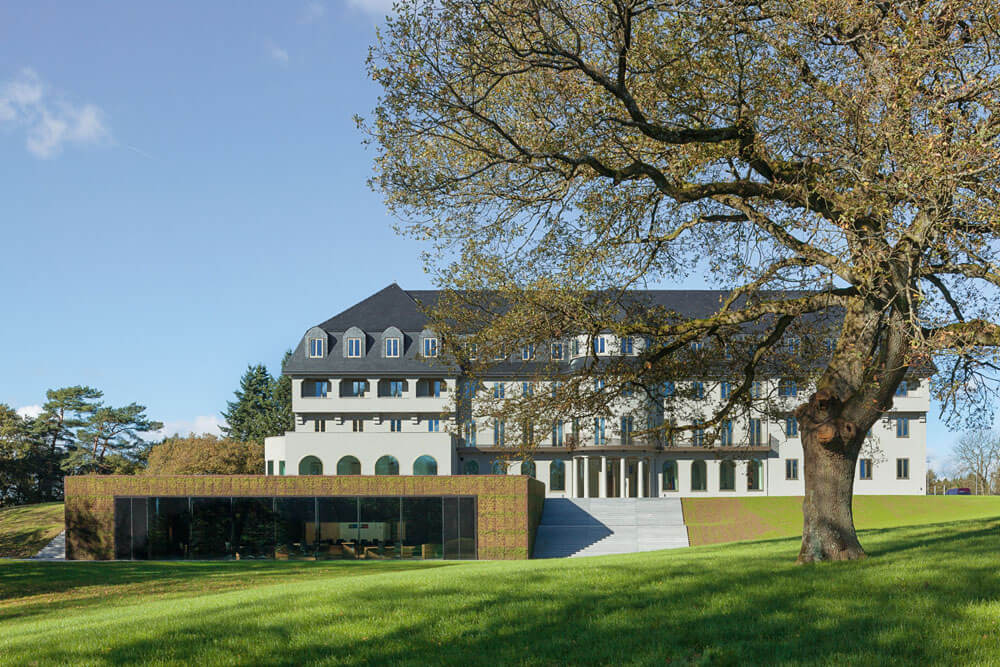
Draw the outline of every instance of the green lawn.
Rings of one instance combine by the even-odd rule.
[[[0,558],[26,558],[34,555],[63,530],[64,520],[63,503],[44,503],[40,504],[0,508]]]
[[[695,545],[713,544],[740,540],[761,539],[800,536],[802,528],[802,497],[765,497],[683,499],[683,509],[691,543]],[[859,529],[882,528],[984,518],[1000,517],[1000,496],[854,496],[855,525]]]
[[[249,663],[559,664],[574,663],[655,664],[858,664],[997,663],[1000,659],[1000,520],[981,520],[864,531],[862,540],[872,557],[868,561],[804,567],[792,565],[799,546],[794,538],[610,557],[545,561],[445,563],[231,562],[201,563],[0,563],[0,664]]]

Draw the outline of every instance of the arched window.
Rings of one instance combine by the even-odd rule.
[[[323,469],[322,462],[316,456],[305,456],[300,462],[298,471],[299,475],[323,475]]]
[[[492,465],[492,470],[491,474],[498,475],[507,475],[507,465],[505,461],[495,460]]]
[[[565,465],[563,461],[558,459],[552,461],[550,465],[550,470],[549,489],[553,491],[565,491]]]
[[[730,460],[723,460],[720,465],[720,491],[735,491],[735,481],[736,463]]]
[[[376,461],[375,468],[375,475],[399,475],[399,464],[397,458],[387,455],[381,457]]]
[[[536,466],[534,461],[526,461],[521,462],[520,470],[520,474],[529,476],[535,479],[536,475]]]
[[[707,473],[705,461],[700,460],[698,461],[694,461],[691,466],[691,491],[705,491],[707,488]]]
[[[340,458],[337,464],[337,475],[361,475],[361,465],[359,461],[356,457],[349,455]]]
[[[667,491],[677,491],[677,466],[676,462],[672,460],[668,460],[663,463],[662,468],[662,490]]]
[[[478,461],[474,460],[468,460],[464,462],[463,470],[464,474],[469,475],[475,475],[479,474],[479,466]]]
[[[437,475],[437,463],[435,459],[428,455],[422,455],[416,459],[413,465],[413,475]]]
[[[757,459],[750,459],[747,464],[747,489],[751,491],[758,491],[762,490],[763,465],[761,461]]]

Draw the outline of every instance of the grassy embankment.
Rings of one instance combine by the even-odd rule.
[[[34,555],[63,530],[64,520],[63,503],[44,503],[41,504],[0,508],[0,558],[26,558]]]
[[[793,565],[799,540],[791,538],[620,556],[546,561],[456,563],[351,562],[0,563],[0,664],[102,664],[132,662],[203,664],[248,663],[566,664],[571,663],[659,664],[871,664],[988,663],[1000,661],[1000,520],[994,519],[864,530],[861,538],[872,557],[868,561],[801,567]],[[973,507],[953,505],[939,511],[948,514]]]
[[[802,497],[764,497],[683,499],[682,504],[692,546],[727,542],[800,536],[802,528]],[[884,528],[996,517],[1000,515],[1000,496],[854,496],[855,525],[859,530]]]

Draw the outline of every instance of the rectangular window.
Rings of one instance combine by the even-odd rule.
[[[595,392],[601,392],[605,386],[605,381],[602,379],[595,379],[594,386]]]
[[[278,462],[278,472],[279,476],[281,476],[285,475],[285,467],[286,461],[282,460]]]
[[[788,354],[794,354],[798,352],[800,347],[800,339],[797,337],[791,337],[787,339],[786,346]]]
[[[623,338],[621,342],[622,355],[634,355],[634,339],[630,336]]]
[[[825,338],[823,342],[824,348],[827,353],[832,353],[835,348],[835,340],[831,338]]]
[[[302,386],[302,397],[327,397],[329,386],[329,382],[325,380],[304,380]]]
[[[778,392],[780,397],[797,397],[797,384],[794,380],[784,379],[779,382],[779,390]]]
[[[605,426],[606,420],[602,417],[594,419],[594,444],[599,445],[606,444],[606,437]]]
[[[469,343],[466,347],[466,353],[469,360],[473,360],[477,359],[478,355],[478,343]]]
[[[910,419],[907,417],[896,417],[896,438],[908,438],[910,435],[910,429],[909,425]]]
[[[798,424],[796,416],[789,416],[785,418],[785,433],[787,437],[794,437],[798,436]]]
[[[704,383],[700,381],[692,382],[692,388],[693,394],[696,399],[701,399],[705,397]]]
[[[502,420],[494,419],[493,428],[494,446],[503,446],[505,439],[505,422]]]
[[[367,390],[367,380],[355,380],[350,383],[348,396],[353,397],[364,397]]]
[[[749,421],[749,436],[750,446],[758,447],[763,445],[762,428],[762,420],[759,418],[751,418]]]
[[[873,464],[872,459],[868,458],[859,459],[859,478],[862,480],[872,480]]]
[[[761,381],[753,381],[751,388],[751,397],[757,399],[762,398],[763,394],[763,387]]]
[[[721,445],[724,447],[730,447],[734,445],[733,436],[733,432],[734,428],[733,424],[733,420],[725,420],[722,424],[720,435]]]
[[[504,383],[496,382],[493,388],[494,389],[493,393],[495,399],[503,399],[505,396],[505,387]]]
[[[895,396],[903,397],[907,396],[908,390],[907,382],[908,381],[904,380],[900,382],[895,391]]]
[[[438,356],[438,342],[437,338],[431,337],[424,338],[423,352],[424,356],[429,358]]]
[[[320,433],[321,432],[325,432],[325,427],[326,423],[324,419],[320,419],[316,418],[318,419],[314,419],[314,432]]]
[[[477,442],[477,427],[475,421],[470,420],[465,423],[465,446],[470,447],[475,447]]]
[[[604,336],[599,336],[593,339],[593,348],[595,354],[604,354],[606,350],[606,340]]]
[[[521,354],[522,360],[530,360],[534,358],[534,344],[529,344],[522,347]]]
[[[563,343],[552,343],[550,351],[550,355],[552,360],[563,360]]]
[[[428,432],[439,432],[440,428],[440,419],[427,419],[428,428]]]
[[[354,418],[356,419],[352,419],[352,432],[364,432],[364,420],[359,418]]]
[[[562,446],[564,443],[564,423],[561,421],[554,421],[552,429],[552,446]]]
[[[534,388],[533,383],[526,381],[522,382],[522,395],[526,397],[533,396],[534,392]]]
[[[722,399],[729,399],[731,392],[731,383],[726,381],[720,382],[720,394]]]
[[[324,357],[324,343],[323,339],[317,338],[313,338],[309,340],[309,356],[312,358]]]
[[[401,419],[390,419],[390,432],[396,432],[394,433],[402,432],[401,423]]]
[[[358,358],[362,356],[362,338],[353,337],[347,339],[347,357],[354,358]]]
[[[269,460],[268,462],[267,460],[267,475],[272,476],[274,475],[274,462],[273,460]]]
[[[634,418],[631,416],[623,416],[621,419],[621,435],[622,443],[627,445],[632,443],[632,434],[634,430]]]
[[[675,391],[675,383],[671,381],[666,381],[663,385],[663,393],[664,397],[670,397],[674,395]]]
[[[385,339],[385,357],[390,358],[395,358],[399,357],[400,339],[394,337]]]
[[[691,350],[695,352],[700,352],[704,346],[702,341],[693,341],[690,346]]]
[[[786,480],[798,480],[798,466],[799,462],[798,459],[786,459],[785,466]]]
[[[898,458],[896,461],[896,477],[900,480],[905,480],[909,479],[909,458]]]
[[[428,396],[438,398],[441,396],[442,388],[442,380],[427,380]]]
[[[579,356],[579,340],[574,338],[571,343],[572,353],[573,357]]]
[[[403,397],[403,386],[404,382],[401,380],[391,380],[389,383],[389,397]]]
[[[724,346],[724,358],[728,360],[732,360],[733,356],[731,347],[728,344]]]
[[[704,446],[704,442],[705,430],[699,426],[694,429],[692,438],[693,446],[699,447]],[[694,423],[697,427],[700,423],[700,421],[695,421]]]

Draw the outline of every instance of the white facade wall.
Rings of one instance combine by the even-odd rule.
[[[418,378],[411,374],[390,379],[406,381],[402,397],[379,396],[379,383],[390,377],[329,377],[330,387],[325,398],[302,396],[303,378],[292,378],[293,407],[296,417],[295,431],[265,442],[265,458],[277,473],[283,460],[285,475],[297,475],[300,460],[309,455],[321,459],[324,474],[335,474],[340,458],[350,455],[361,461],[361,474],[374,474],[376,460],[387,454],[398,459],[400,474],[413,474],[413,462],[423,454],[435,458],[439,475],[462,474],[466,461],[477,461],[480,474],[490,474],[497,454],[478,450],[495,446],[492,419],[477,418],[476,447],[467,447],[448,430],[458,431],[450,410],[458,378]],[[625,491],[634,498],[641,484],[646,497],[712,497],[804,494],[804,465],[800,437],[785,435],[785,414],[772,419],[759,414],[762,423],[761,444],[768,448],[766,453],[719,452],[710,447],[698,452],[622,448],[619,416],[606,419],[607,446],[594,448],[593,420],[581,420],[578,449],[570,453],[547,451],[544,444],[533,453],[537,478],[549,487],[552,462],[560,459],[565,465],[565,490],[548,490],[549,497],[583,497],[586,487],[576,478],[574,466],[589,458],[592,474],[603,458],[610,468],[623,460],[632,467],[642,460],[647,476],[643,485],[635,472],[626,476]],[[897,397],[890,412],[874,426],[860,458],[872,460],[872,479],[855,478],[855,494],[921,494],[925,493],[926,453],[926,415],[929,408],[928,382],[923,380],[905,396]],[[676,412],[687,415],[693,406],[707,417],[723,401],[718,381],[704,381],[706,396]],[[747,458],[755,456],[763,462],[761,490],[747,489]],[[723,491],[720,486],[722,460],[728,456],[736,460],[735,489]],[[812,387],[798,386],[797,395],[776,399],[789,413],[812,393]],[[695,461],[706,462],[707,489],[692,491],[692,466]],[[484,382],[483,391],[493,392],[494,382],[503,382],[506,397],[521,395],[521,380],[499,379]],[[677,462],[677,490],[665,490],[662,475],[663,463],[669,460]],[[369,382],[364,396],[340,396],[340,380]],[[735,446],[748,444],[748,420],[734,417],[733,439]],[[417,388],[426,380],[442,381],[440,397],[420,396]],[[637,399],[618,399],[612,404],[623,412],[636,413]],[[619,354],[620,341],[606,334],[603,355]],[[592,340],[582,335],[576,339],[577,357],[590,353]],[[909,418],[909,436],[897,438],[896,417]],[[777,398],[778,379],[762,382],[761,392]],[[909,478],[897,479],[897,459],[908,459]],[[786,479],[786,461],[798,460],[798,479]],[[509,474],[521,474],[521,461],[505,462]],[[542,442],[551,443],[550,425],[537,426],[546,429]],[[563,345],[568,358],[573,356],[572,339]],[[672,419],[670,402],[663,407],[664,420]],[[601,487],[598,474],[591,490],[596,498]],[[687,433],[675,444],[682,448],[691,442]],[[647,426],[637,415],[634,429],[639,432]],[[564,438],[573,432],[571,421],[564,422]],[[437,433],[428,429],[430,420],[437,420]],[[633,351],[638,354],[643,343],[636,338]],[[399,432],[391,432],[392,420],[398,420]],[[548,391],[543,383],[535,386],[535,392]],[[356,431],[355,420],[362,420],[361,433]],[[547,349],[535,351],[538,356],[549,353]],[[511,431],[505,444],[513,446]],[[649,412],[660,413],[658,405]]]

